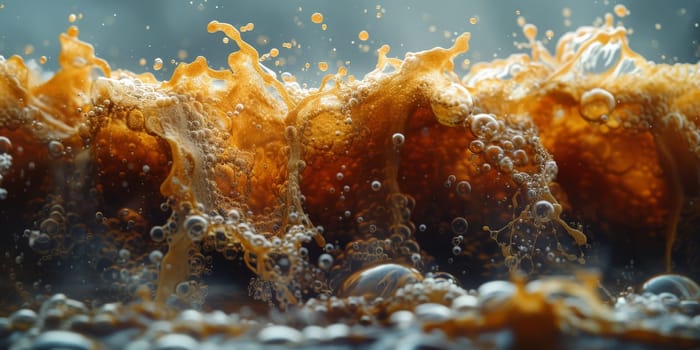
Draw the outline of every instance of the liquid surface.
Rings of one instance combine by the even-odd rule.
[[[627,32],[609,13],[602,23],[562,35],[553,53],[544,47],[533,24],[521,23],[529,52],[474,65],[464,77],[455,73],[455,58],[469,50],[470,33],[460,34],[449,48],[435,48],[394,58],[388,45],[380,47],[376,69],[359,78],[318,63],[327,74],[318,88],[304,88],[288,73],[279,78],[260,62],[264,57],[240,35],[255,28],[252,23],[239,28],[212,20],[206,29],[238,44],[225,69],[212,69],[203,56],[177,66],[168,81],[113,68],[80,39],[78,28],[72,25],[61,37],[60,69],[47,79],[19,55],[0,59],[0,165],[3,224],[7,229],[4,266],[2,332],[19,344],[90,344],[115,331],[134,329],[147,345],[195,344],[214,334],[264,344],[381,343],[371,327],[388,327],[398,336],[419,328],[429,341],[449,346],[504,347],[542,345],[554,349],[582,337],[606,346],[633,344],[697,346],[700,339],[699,244],[697,233],[700,157],[700,84],[698,64],[654,64],[628,47]],[[325,25],[321,12],[308,19],[316,25]],[[615,7],[616,15],[624,18],[629,10]],[[357,38],[368,41],[370,33],[362,30]],[[254,319],[269,316],[271,326]]]

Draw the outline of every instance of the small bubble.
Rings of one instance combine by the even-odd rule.
[[[333,263],[333,258],[330,254],[324,253],[319,256],[318,261],[318,265],[321,269],[325,270],[329,270]]]
[[[403,134],[401,133],[394,133],[392,136],[392,142],[394,145],[395,146],[399,147],[403,145],[405,141],[405,138]]]
[[[533,208],[533,212],[535,219],[541,222],[548,222],[554,218],[555,214],[555,209],[553,205],[549,201],[545,200],[541,200],[536,202]]]
[[[156,58],[154,59],[153,68],[154,70],[159,71],[163,66],[163,60],[160,58]]]
[[[324,18],[322,13],[316,12],[312,14],[310,18],[313,23],[318,24],[322,23]]]
[[[367,41],[369,38],[369,33],[365,30],[363,30],[359,32],[358,36],[359,40],[363,41]]]
[[[203,237],[207,229],[208,224],[207,220],[203,217],[198,215],[194,215],[187,217],[184,223],[185,230],[192,241],[200,241]]]
[[[165,238],[165,233],[162,226],[153,226],[150,231],[150,236],[152,240],[156,242],[160,242],[164,240]]]
[[[452,220],[450,227],[455,234],[461,234],[465,233],[468,229],[469,225],[468,226],[468,222],[465,218],[461,217],[457,217]]]

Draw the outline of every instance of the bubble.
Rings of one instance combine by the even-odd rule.
[[[415,317],[414,313],[406,310],[400,310],[392,313],[389,318],[389,322],[395,327],[400,328],[406,328],[413,324]]]
[[[508,173],[512,172],[514,168],[514,165],[512,161],[509,157],[503,157],[499,162],[499,166],[502,171]]]
[[[461,254],[462,250],[460,246],[456,245],[452,247],[452,254],[456,256],[459,256]]]
[[[175,292],[178,297],[184,298],[188,296],[193,292],[192,287],[189,281],[185,281],[177,284],[175,288]]]
[[[154,350],[171,350],[175,349],[180,350],[194,350],[200,348],[199,342],[189,335],[185,334],[173,333],[175,334],[166,334],[159,337],[155,343]]]
[[[481,113],[473,116],[471,123],[471,130],[477,138],[486,139],[490,139],[495,136],[498,132],[500,128],[499,123],[493,115]]]
[[[363,41],[367,41],[369,38],[369,33],[365,30],[363,30],[359,32],[358,35],[359,40]]]
[[[644,283],[642,287],[642,292],[646,292],[654,294],[669,293],[683,300],[691,300],[700,299],[700,286],[695,282],[689,278],[681,275],[673,274],[664,274],[651,278]]]
[[[601,88],[594,88],[587,91],[582,94],[580,104],[580,112],[582,117],[587,120],[593,122],[605,121],[605,120],[615,108],[616,104],[614,96],[606,90]]]
[[[485,149],[485,145],[483,141],[479,140],[472,140],[469,145],[469,149],[472,153],[477,154],[478,154],[482,153]]]
[[[11,141],[8,137],[4,136],[0,136],[0,154],[5,153],[9,153],[11,152],[13,147]]]
[[[153,226],[150,231],[150,236],[152,240],[156,242],[160,242],[164,240],[165,238],[165,234],[164,230],[162,226]]]
[[[312,14],[310,18],[313,23],[318,24],[322,23],[324,18],[322,13],[316,12]]]
[[[153,251],[149,253],[149,261],[154,264],[158,264],[162,261],[163,255],[163,253],[159,250],[153,250]]]
[[[457,183],[455,190],[457,194],[461,197],[465,197],[469,195],[470,194],[472,190],[471,185],[468,181],[461,181]]]
[[[540,200],[534,204],[533,209],[533,215],[536,220],[542,223],[550,222],[555,216],[555,209],[552,203],[546,200]]]
[[[538,31],[536,26],[532,24],[525,24],[523,27],[523,33],[526,38],[530,41],[534,41],[537,35],[537,31]]]
[[[64,152],[64,146],[61,142],[57,141],[53,140],[55,141],[50,141],[48,144],[48,150],[50,155],[55,158],[59,158],[63,156]]]
[[[230,210],[229,210],[226,215],[227,215],[228,219],[232,221],[233,224],[236,224],[240,222],[241,216],[240,212],[238,210],[234,209]]]
[[[295,344],[300,343],[303,339],[302,332],[288,326],[282,325],[272,325],[264,328],[257,334],[257,340],[264,344],[275,344],[279,345],[286,344]]]
[[[390,297],[400,288],[406,285],[422,281],[423,277],[416,269],[397,264],[389,263],[375,266],[363,269],[354,273],[347,278],[338,289],[337,295],[342,297],[357,296],[362,296],[372,299],[380,297],[385,298]]]
[[[184,227],[189,237],[193,241],[202,241],[203,237],[206,232],[208,225],[207,220],[203,217],[199,215],[191,215],[186,218],[184,223]]]
[[[452,310],[446,306],[441,304],[433,303],[425,303],[417,306],[414,311],[415,314],[418,319],[429,322],[444,322],[452,317]]]
[[[382,185],[380,181],[379,181],[376,180],[371,182],[371,189],[376,192],[381,190]]]
[[[469,225],[468,226],[468,222],[465,218],[461,217],[457,217],[452,220],[452,221],[450,225],[452,231],[456,234],[461,234],[465,233],[468,229]]]
[[[332,256],[330,254],[324,253],[319,256],[318,261],[318,265],[321,269],[326,270],[330,269],[332,265],[334,260]]]
[[[51,235],[53,235],[57,233],[60,227],[60,225],[55,219],[51,218],[46,218],[48,219],[43,220],[40,225],[40,230],[45,233]]]
[[[462,312],[470,310],[474,310],[478,304],[478,300],[476,296],[465,294],[467,295],[462,295],[458,297],[453,300],[451,305],[451,309],[458,312]]]
[[[32,349],[42,350],[55,349],[88,350],[96,348],[92,341],[86,337],[80,334],[63,330],[50,330],[42,333],[35,339],[32,345]]]
[[[622,18],[628,16],[630,13],[626,6],[625,6],[621,4],[618,4],[614,6],[614,12],[618,17]]]
[[[394,145],[395,146],[399,147],[403,145],[405,141],[405,138],[403,134],[401,133],[394,133],[392,136],[392,142]]]
[[[516,289],[515,285],[513,283],[506,281],[491,281],[481,285],[478,289],[478,296],[477,298],[479,306],[486,309],[491,309],[503,305],[505,301],[509,299],[515,293]]]
[[[163,66],[163,60],[160,58],[155,58],[153,64],[153,69],[157,71],[161,70]]]
[[[28,309],[20,309],[11,314],[9,318],[10,327],[14,330],[24,331],[32,327],[37,321],[38,317],[35,311]]]
[[[433,112],[439,123],[448,126],[456,126],[461,125],[473,110],[473,100],[472,95],[468,92],[464,86],[456,83],[451,83],[450,85],[435,92],[431,95],[430,105]]]

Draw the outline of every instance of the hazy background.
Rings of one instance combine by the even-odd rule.
[[[165,63],[163,68],[155,74],[162,79],[168,79],[173,69],[172,60],[189,62],[199,55],[206,56],[214,68],[224,66],[227,53],[236,49],[235,45],[222,43],[223,33],[208,34],[205,26],[213,18],[240,27],[250,22],[255,24],[255,30],[242,35],[262,53],[277,47],[286,64],[275,67],[274,61],[266,61],[266,65],[277,72],[288,71],[298,76],[301,81],[315,85],[324,73],[318,71],[318,61],[327,61],[330,67],[328,72],[335,72],[338,63],[347,65],[351,73],[361,76],[373,68],[376,62],[376,49],[383,44],[391,44],[391,56],[403,57],[405,51],[416,51],[438,46],[449,46],[457,33],[472,31],[471,51],[459,58],[457,66],[466,58],[474,62],[506,56],[517,51],[512,43],[525,41],[516,20],[519,15],[539,27],[538,37],[543,38],[546,30],[553,30],[555,42],[563,32],[598,21],[618,3],[625,4],[632,14],[620,20],[635,32],[630,38],[633,48],[655,62],[697,62],[700,56],[700,0],[680,1],[567,1],[457,1],[292,1],[288,0],[224,1],[145,1],[139,0],[117,1],[0,1],[0,55],[7,57],[17,53],[29,58],[47,57],[46,69],[55,69],[59,47],[57,36],[70,25],[68,18],[70,14],[83,15],[74,24],[80,27],[80,38],[93,44],[99,57],[107,58],[113,68],[124,68],[137,72],[152,71],[153,60],[159,56]],[[310,17],[313,12],[323,13],[327,31],[310,21]],[[367,30],[371,36],[367,42],[360,42],[357,34],[362,30]],[[281,45],[294,39],[302,48],[286,49]],[[571,17],[565,18],[563,14],[564,7],[571,9]],[[179,50],[185,50],[187,55],[184,59],[178,58]],[[27,45],[33,46],[33,52],[25,55]],[[471,17],[479,19],[476,25],[469,22]],[[140,59],[145,59],[145,66],[139,64]],[[303,69],[307,62],[311,67],[307,70]]]

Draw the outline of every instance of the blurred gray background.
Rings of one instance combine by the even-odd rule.
[[[700,56],[700,0],[672,1],[548,1],[544,0],[460,1],[456,0],[410,1],[303,1],[295,0],[217,1],[162,0],[90,1],[83,0],[41,1],[0,0],[0,55],[7,57],[17,53],[29,58],[47,57],[46,69],[55,70],[59,46],[57,36],[70,25],[69,14],[82,15],[74,24],[80,28],[80,38],[93,44],[99,56],[107,59],[112,67],[127,69],[137,72],[152,71],[153,60],[159,56],[165,63],[161,71],[154,72],[160,79],[167,79],[175,66],[170,60],[189,62],[199,55],[205,55],[213,67],[224,67],[227,54],[236,49],[235,45],[222,43],[223,34],[208,34],[205,26],[213,18],[240,27],[250,22],[255,24],[255,29],[242,35],[262,53],[278,47],[284,66],[276,66],[273,59],[265,64],[278,73],[288,71],[310,85],[316,85],[322,75],[335,71],[338,64],[347,65],[351,74],[361,76],[376,65],[376,49],[385,43],[392,46],[391,56],[403,57],[405,51],[416,51],[438,46],[449,46],[458,32],[472,32],[471,51],[457,60],[457,68],[464,59],[476,62],[505,56],[518,51],[512,43],[525,41],[516,20],[520,15],[539,28],[538,38],[544,38],[546,30],[553,30],[555,42],[562,33],[584,25],[590,25],[619,3],[626,5],[632,14],[619,20],[634,31],[630,38],[632,48],[656,62],[697,62]],[[313,12],[323,13],[326,31],[309,19]],[[319,61],[327,61],[330,67],[327,73],[320,72],[317,65]],[[363,29],[371,35],[368,41],[360,42],[357,35]],[[294,40],[301,48],[285,49],[282,44]],[[33,46],[33,52],[24,55],[27,45]],[[567,19],[563,13],[567,7],[571,14]],[[470,23],[470,18],[477,18],[477,24]],[[138,64],[144,58],[146,65]]]

